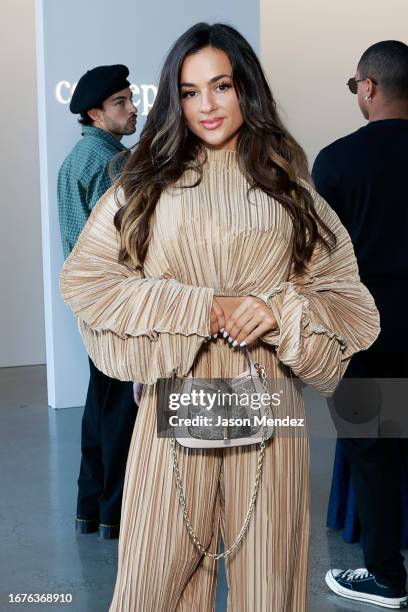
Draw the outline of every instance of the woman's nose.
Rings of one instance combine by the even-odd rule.
[[[203,93],[201,97],[201,112],[207,113],[210,112],[216,108],[216,102],[213,95],[210,93]]]

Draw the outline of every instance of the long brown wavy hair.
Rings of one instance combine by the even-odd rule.
[[[188,168],[197,171],[197,181],[185,188],[194,188],[202,180],[202,167],[206,160],[205,149],[202,142],[188,130],[183,116],[179,83],[182,65],[187,56],[209,46],[222,50],[227,54],[232,66],[232,78],[244,121],[239,133],[237,145],[237,157],[239,165],[249,184],[249,191],[258,188],[277,200],[290,214],[293,224],[293,247],[292,254],[295,272],[303,272],[318,240],[330,251],[336,241],[335,236],[318,215],[308,189],[301,184],[299,178],[309,179],[306,155],[300,146],[284,127],[277,112],[275,101],[257,56],[249,44],[238,31],[227,25],[198,23],[185,32],[173,45],[163,65],[156,98],[147,120],[139,141],[129,157],[117,185],[123,188],[125,202],[115,214],[115,225],[121,236],[120,261],[129,263],[142,270],[149,244],[152,216],[162,191],[177,181]]]

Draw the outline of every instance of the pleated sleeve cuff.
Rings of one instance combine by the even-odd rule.
[[[167,378],[173,375],[181,377],[186,375],[192,366],[194,360],[204,341],[210,338],[210,318],[213,296],[213,288],[181,286],[173,297],[171,292],[166,292],[161,282],[153,281],[146,294],[146,303],[142,304],[137,300],[132,309],[132,299],[126,309],[127,315],[123,314],[123,309],[115,308],[113,303],[108,304],[112,311],[112,326],[105,310],[101,321],[102,327],[91,317],[92,324],[83,317],[79,317],[79,329],[87,351],[97,368],[112,378],[127,381],[138,381],[144,384],[153,384],[160,378]],[[137,290],[133,287],[133,292],[137,295]]]
[[[206,340],[211,335],[204,333],[200,335],[196,332],[188,334],[185,330],[178,333],[158,332],[154,329],[149,333],[129,337],[124,340],[110,331],[98,331],[90,327],[86,322],[79,320],[79,329],[88,353],[97,368],[109,376],[124,381],[138,381],[147,385],[154,384],[159,378],[168,378],[174,375],[178,377],[185,377],[192,366],[197,354]]]
[[[210,338],[210,317],[213,295],[213,290],[209,288],[191,287],[192,291],[187,291],[185,286],[183,291],[178,293],[180,300],[174,305],[179,316],[171,309],[161,313],[160,304],[156,301],[155,316],[153,321],[148,305],[138,306],[138,319],[136,329],[130,320],[120,335],[107,327],[108,321],[104,319],[104,329],[100,329],[96,326],[90,326],[85,320],[79,320],[79,329],[88,353],[97,367],[110,377],[125,381],[138,381],[144,384],[153,384],[160,378],[167,378],[173,376],[182,377],[187,375],[203,343]],[[180,321],[180,312],[184,312],[185,317]],[[146,320],[142,321],[145,314]]]
[[[276,347],[276,353],[279,360],[290,368],[296,376],[315,388],[323,395],[331,395],[342,377],[352,355],[371,346],[379,334],[379,316],[373,298],[364,285],[357,281],[348,283],[335,282],[317,291],[310,290],[303,292],[298,291],[293,283],[285,282],[270,292],[260,296],[271,309],[277,321],[278,329],[261,337],[264,342]]]

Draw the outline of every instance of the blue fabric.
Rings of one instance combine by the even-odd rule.
[[[356,509],[354,492],[350,477],[350,471],[348,462],[345,458],[340,444],[337,442],[335,455],[331,488],[330,492],[327,516],[327,527],[337,530],[343,529],[342,537],[345,541],[349,543],[359,542],[361,538],[361,531]],[[400,549],[408,549],[408,472],[407,465],[403,463],[401,473],[401,505],[402,511],[401,540]]]

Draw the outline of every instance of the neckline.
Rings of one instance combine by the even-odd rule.
[[[217,164],[229,166],[236,165],[237,161],[237,150],[223,149],[223,150],[205,147],[205,151],[207,156],[207,162],[212,164],[216,163]]]

